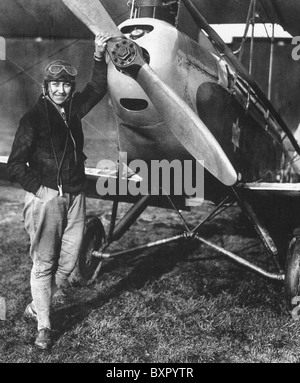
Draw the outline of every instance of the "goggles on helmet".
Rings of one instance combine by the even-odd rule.
[[[61,64],[52,64],[48,69],[50,73],[54,75],[58,75],[60,73],[64,70],[70,75],[72,76],[76,76],[77,75],[77,71],[74,67],[70,66],[66,66]]]

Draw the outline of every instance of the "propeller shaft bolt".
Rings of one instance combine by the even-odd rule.
[[[121,47],[120,47],[118,51],[118,56],[123,59],[125,60],[126,58],[130,56],[130,52],[128,48],[125,46]]]

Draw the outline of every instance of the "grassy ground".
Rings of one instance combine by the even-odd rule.
[[[35,324],[26,322],[23,318],[23,311],[30,298],[29,276],[31,264],[28,254],[29,242],[22,223],[23,191],[2,183],[0,198],[0,296],[5,297],[7,304],[7,321],[0,321],[0,361],[5,363],[30,362],[122,362],[126,363],[139,362],[146,363],[185,362],[189,363],[212,362],[219,363],[300,362],[299,322],[294,320],[286,313],[282,284],[265,279],[232,263],[205,246],[186,244],[169,245],[129,255],[106,262],[95,284],[88,287],[70,286],[68,302],[56,304],[52,313],[54,344],[50,352],[39,352],[33,345],[36,334]],[[202,235],[218,244],[238,253],[242,250],[246,257],[262,266],[268,265],[266,258],[262,255],[260,246],[241,219],[237,208],[233,208],[206,226]],[[177,234],[181,226],[175,213],[168,210],[151,209],[146,211],[122,240],[113,246],[114,251]],[[93,200],[88,200],[88,212],[102,212],[104,224],[110,217],[110,203]],[[198,222],[209,207],[198,209],[189,214],[185,213],[191,224]]]

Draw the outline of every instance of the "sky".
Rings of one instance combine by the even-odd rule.
[[[211,26],[222,38],[226,43],[231,43],[233,37],[243,37],[245,29],[245,24],[211,24]],[[255,30],[255,37],[263,37],[267,38],[272,36],[272,24],[257,24],[256,22],[254,32]],[[282,27],[275,23],[275,37],[282,38],[293,38],[288,32],[284,31]],[[248,32],[249,38],[252,34],[252,28],[250,25]],[[266,31],[267,28],[267,33]]]

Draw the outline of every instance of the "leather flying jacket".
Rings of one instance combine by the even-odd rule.
[[[71,99],[64,104],[66,115],[66,122],[51,101],[41,94],[35,105],[21,118],[12,147],[7,166],[8,174],[12,181],[20,184],[24,190],[35,194],[41,185],[58,190],[58,183],[62,186],[63,192],[74,193],[84,191],[86,177],[85,179],[84,162],[86,158],[83,152],[84,141],[81,120],[104,96],[107,90],[107,64],[103,61],[94,61],[94,66],[92,78],[82,92],[76,92]]]

